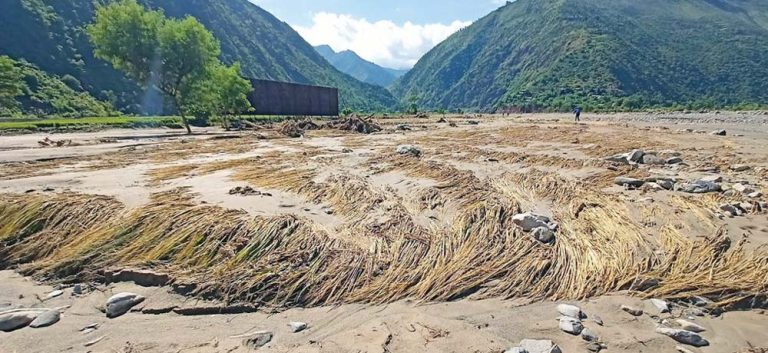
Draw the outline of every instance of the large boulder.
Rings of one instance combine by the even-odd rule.
[[[708,346],[709,342],[698,334],[694,332],[679,329],[675,329],[662,327],[658,327],[656,330],[657,333],[665,335],[677,341],[677,342],[689,345],[696,347]]]
[[[107,301],[105,306],[106,312],[106,316],[109,318],[116,318],[126,313],[133,307],[144,301],[145,297],[134,293],[124,292],[112,296]]]
[[[56,323],[60,320],[60,311],[55,309],[51,309],[53,310],[48,310],[39,314],[29,325],[29,327],[34,328],[40,328],[50,326]]]
[[[0,331],[8,332],[16,330],[27,326],[35,320],[45,309],[42,310],[38,309],[13,309],[0,312]]]

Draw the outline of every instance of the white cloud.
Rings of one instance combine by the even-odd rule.
[[[434,24],[419,25],[408,22],[401,25],[386,20],[371,22],[363,18],[355,18],[349,15],[321,12],[314,15],[312,26],[293,26],[310,44],[315,45],[328,44],[336,51],[347,50],[352,50],[365,59],[386,67],[400,69],[411,68],[421,56],[459,29],[467,26],[472,22],[455,21],[449,24],[434,23]]]

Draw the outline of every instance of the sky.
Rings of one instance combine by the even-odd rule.
[[[311,44],[315,46],[323,44],[330,45],[335,51],[352,50],[365,59],[385,67],[400,69],[409,69],[428,51],[456,31],[465,27],[504,4],[506,0],[292,0],[250,0],[289,24]]]

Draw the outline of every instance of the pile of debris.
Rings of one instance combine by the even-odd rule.
[[[381,131],[382,129],[380,126],[370,120],[372,116],[365,118],[354,116],[345,118],[334,120],[326,124],[324,128],[335,129],[345,131],[350,131],[364,134],[368,134]]]
[[[244,186],[244,187],[239,186],[229,190],[229,194],[231,195],[252,196],[271,196],[271,194],[262,192],[254,189],[252,187],[248,186]]]
[[[42,147],[60,147],[71,146],[73,145],[72,140],[53,140],[47,137],[42,140],[38,141],[38,144]]]
[[[284,122],[279,129],[279,133],[293,138],[297,138],[302,137],[307,130],[316,130],[320,128],[320,127],[309,119],[305,119],[300,121],[292,120]]]

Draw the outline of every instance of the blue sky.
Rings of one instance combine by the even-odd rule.
[[[336,50],[353,50],[366,59],[383,66],[400,69],[409,68],[425,53],[458,29],[465,27],[475,20],[489,13],[504,4],[505,0],[424,0],[420,1],[396,0],[385,1],[377,0],[250,0],[292,26],[312,45],[328,44]]]

